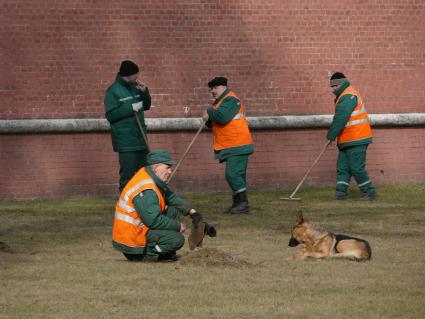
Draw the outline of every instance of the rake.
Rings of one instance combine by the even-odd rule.
[[[307,171],[304,176],[295,189],[289,197],[285,197],[279,198],[282,200],[293,200],[297,201],[301,199],[299,198],[294,197],[305,180],[310,172],[313,168],[318,162],[326,150],[331,141],[327,141],[327,142],[323,148],[320,153],[317,157],[314,162]]]
[[[168,179],[166,183],[169,184],[172,179],[174,175],[178,169],[182,162],[185,158],[192,146],[195,141],[203,129],[205,125],[205,123],[203,120],[202,123],[192,140],[179,160],[176,165],[174,169]]]

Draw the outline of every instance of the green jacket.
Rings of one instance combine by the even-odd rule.
[[[209,116],[209,119],[206,124],[210,128],[214,122],[223,125],[231,121],[238,112],[240,108],[240,101],[232,96],[225,98],[218,108],[214,109],[212,106],[207,109],[207,112]],[[245,145],[221,150],[219,151],[215,151],[215,158],[219,160],[220,162],[224,161],[229,157],[239,155],[249,155],[253,153],[254,149],[252,144],[248,144],[250,145]],[[218,103],[230,90],[228,87],[213,103],[214,104]]]
[[[114,152],[124,152],[145,150],[147,146],[139,129],[133,112],[132,103],[143,102],[143,108],[137,113],[143,128],[146,134],[146,125],[144,119],[144,111],[150,109],[151,105],[151,99],[148,88],[144,93],[125,81],[117,74],[115,82],[107,89],[104,101],[105,109],[105,115],[111,126],[112,143]]]
[[[327,134],[327,140],[334,141],[344,128],[348,121],[353,111],[357,104],[357,99],[354,95],[346,94],[340,99],[338,103],[335,107],[335,113],[330,127]],[[368,138],[357,141],[343,143],[337,145],[339,149],[343,149],[347,147],[359,145],[363,145],[372,143],[372,138]],[[335,102],[340,95],[350,84],[347,80],[334,94],[336,95]]]
[[[180,223],[176,220],[170,218],[160,212],[159,200],[154,190],[144,190],[141,194],[134,197],[133,202],[135,208],[143,222],[147,226],[151,229],[160,230],[167,230],[180,231]],[[156,176],[149,166],[146,169],[148,173],[152,178],[164,197],[166,204],[170,207],[176,207],[184,215],[188,215],[191,208],[192,208],[185,200],[169,189],[167,185]]]

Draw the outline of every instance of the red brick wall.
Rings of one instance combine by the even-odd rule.
[[[17,0],[0,3],[0,120],[52,118],[103,118],[103,92],[113,80],[121,60],[129,58],[141,65],[142,77],[151,89],[154,107],[146,116],[151,117],[184,117],[183,106],[190,106],[190,116],[199,117],[210,101],[206,82],[216,75],[225,75],[246,105],[249,116],[277,115],[332,114],[332,96],[328,87],[328,72],[343,71],[364,94],[369,113],[425,112],[425,2],[416,0],[404,1],[347,1],[304,0],[292,1],[264,0],[208,1],[204,0],[168,1],[39,1]],[[0,197],[16,196],[18,189],[25,196],[55,196],[82,193],[110,194],[115,186],[117,165],[116,155],[112,153],[108,134],[66,134],[62,135],[0,135],[1,165]],[[325,131],[296,130],[292,131],[254,131],[256,154],[251,158],[249,176],[250,184],[257,187],[293,186],[319,151],[324,141]],[[412,129],[375,129],[376,142],[370,149],[368,161],[371,173],[379,183],[424,181],[424,128]],[[198,190],[226,189],[222,176],[222,167],[217,165],[212,158],[208,133],[203,133],[175,181],[179,189]],[[180,154],[195,133],[153,134],[154,145],[171,148],[176,156]],[[329,152],[306,183],[315,186],[332,183],[334,176],[334,163],[336,152]],[[208,172],[215,172],[211,178],[201,178]]]
[[[0,144],[3,150],[0,157],[0,198],[29,197],[58,197],[72,195],[117,195],[118,179],[118,162],[116,154],[112,152],[109,134],[67,134],[53,135],[45,134],[0,136]],[[253,135],[255,144],[255,153],[250,157],[248,175],[249,189],[294,188],[324,146],[326,130],[298,130],[296,131],[255,131]],[[375,142],[369,147],[367,167],[372,180],[379,185],[393,183],[417,183],[425,181],[425,142],[423,129],[375,129]],[[211,136],[207,131],[200,135],[171,183],[172,188],[178,191],[228,191],[224,176],[224,166],[215,161],[211,149]],[[306,187],[332,186],[335,182],[335,163],[337,155],[336,146],[331,146],[311,173],[305,182]],[[170,134],[158,133],[150,135],[152,148],[162,147],[169,149],[175,159],[179,158],[194,136],[192,132]]]

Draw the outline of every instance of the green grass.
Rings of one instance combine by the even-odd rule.
[[[422,305],[425,295],[425,185],[379,187],[379,198],[374,202],[359,202],[360,193],[352,190],[348,201],[332,201],[333,190],[328,189],[300,190],[301,201],[284,201],[279,198],[289,196],[290,191],[267,191],[249,193],[253,214],[243,216],[230,216],[220,213],[229,205],[229,194],[185,194],[187,198],[199,209],[210,223],[216,225],[219,237],[204,239],[204,250],[216,251],[234,257],[234,263],[219,262],[201,267],[185,245],[180,254],[184,256],[179,264],[127,263],[122,255],[111,248],[111,230],[115,200],[106,198],[74,198],[62,200],[0,201],[0,240],[11,248],[0,250],[0,318],[425,318],[425,310]],[[305,217],[331,231],[364,238],[371,243],[373,254],[372,261],[361,263],[344,260],[324,260],[287,263],[286,258],[297,250],[287,245],[297,210],[302,210]]]

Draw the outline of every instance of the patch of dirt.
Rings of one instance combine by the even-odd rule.
[[[252,265],[252,264],[244,260],[231,255],[232,254],[227,253],[215,248],[196,248],[195,250],[187,253],[183,255],[179,261],[179,265],[188,265],[206,267],[228,267],[239,268],[248,267]]]
[[[10,247],[10,246],[5,243],[1,242],[0,243],[0,252],[7,253],[14,253],[14,252]]]

